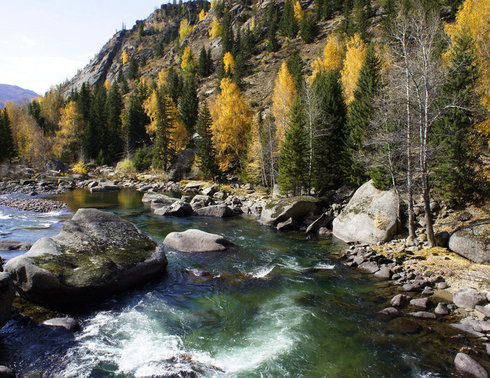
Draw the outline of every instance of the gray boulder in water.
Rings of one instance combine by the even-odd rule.
[[[169,248],[182,252],[217,252],[224,251],[234,245],[232,243],[222,236],[205,232],[197,229],[189,229],[183,232],[175,232],[169,233],[163,241],[163,245]]]
[[[13,284],[12,279],[10,274],[5,272],[0,272],[0,328],[4,326],[11,317],[11,307],[13,300],[15,296],[15,289]]]
[[[79,209],[71,220],[65,222],[61,232],[54,237],[41,239],[34,244],[30,251],[9,261],[4,269],[12,274],[15,286],[20,294],[34,302],[44,304],[61,305],[94,300],[141,284],[164,274],[167,264],[167,260],[163,250],[157,244],[134,225],[113,214],[94,209]]]
[[[333,222],[333,234],[340,239],[346,242],[356,242],[372,244],[389,241],[393,236],[397,230],[398,220],[398,200],[394,190],[384,191],[376,189],[373,185],[371,180],[361,186],[355,193],[347,205]]]
[[[304,196],[300,197],[292,197],[273,201],[267,204],[261,213],[260,222],[266,225],[276,227],[279,223],[284,222],[291,218],[298,222],[300,222],[309,215],[316,214],[319,209],[320,200],[312,197]]]

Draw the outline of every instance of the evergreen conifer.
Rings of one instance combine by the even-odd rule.
[[[212,179],[220,173],[216,161],[216,152],[213,146],[212,140],[211,127],[212,121],[210,113],[206,103],[205,103],[199,114],[199,117],[197,123],[197,131],[200,137],[197,142],[198,151],[197,153],[199,160],[198,165],[205,179]]]

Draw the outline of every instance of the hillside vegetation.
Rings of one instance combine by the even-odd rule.
[[[70,81],[59,86],[22,108],[8,102],[0,127],[6,141],[0,154],[4,160],[17,158],[32,165],[42,165],[47,158],[55,156],[69,163],[94,161],[98,164],[114,164],[123,159],[136,170],[168,170],[180,152],[190,148],[197,152],[195,164],[201,178],[224,180],[235,176],[271,188],[277,184],[283,194],[321,193],[346,185],[357,186],[371,178],[379,189],[394,187],[398,195],[407,197],[410,236],[414,236],[413,197],[420,194],[425,205],[429,241],[432,245],[430,201],[435,194],[453,208],[480,199],[488,187],[489,175],[485,165],[490,131],[490,61],[488,53],[490,2],[483,0],[414,0],[401,3],[393,0],[321,0],[309,1],[287,0],[283,2],[243,0],[239,1],[193,1],[181,4],[166,4],[130,29],[118,32],[89,64]]]

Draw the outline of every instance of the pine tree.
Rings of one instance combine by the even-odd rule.
[[[278,166],[279,172],[279,176],[277,180],[282,193],[287,193],[292,192],[293,195],[299,195],[306,184],[306,177],[307,167],[306,152],[308,148],[307,141],[307,137],[305,129],[305,119],[300,102],[296,100],[291,108],[290,123],[284,144],[281,149]]]
[[[182,92],[182,96],[179,104],[180,118],[184,123],[187,130],[190,135],[194,134],[196,122],[198,117],[198,101],[196,83],[194,77],[189,78],[185,79]]]
[[[349,161],[346,173],[348,177],[349,182],[355,185],[361,185],[367,178],[366,173],[363,171],[356,155],[362,154],[364,142],[373,109],[373,105],[374,97],[378,92],[380,85],[380,75],[381,63],[375,52],[374,45],[370,44],[366,53],[354,94],[354,99],[351,105],[348,119],[346,124],[347,142],[347,150],[349,157]]]
[[[312,18],[308,17],[303,17],[303,18],[300,24],[300,35],[304,42],[308,44],[313,42],[318,32],[317,25],[315,21]]]
[[[267,11],[267,22],[266,22],[268,30],[267,31],[267,52],[274,52],[278,51],[280,47],[279,43],[277,39],[277,34],[279,18],[278,9],[275,5],[269,4]]]
[[[303,73],[304,67],[304,63],[298,51],[294,50],[290,57],[287,61],[287,66],[294,80],[297,89],[300,93],[303,87],[304,81]]]
[[[474,141],[474,115],[472,109],[475,105],[474,91],[477,78],[475,63],[474,47],[470,35],[464,34],[456,39],[451,50],[449,71],[446,76],[442,91],[445,101],[449,104],[449,109],[441,120],[436,124],[433,142],[438,151],[435,167],[435,174],[434,183],[437,191],[450,207],[459,207],[472,198],[477,188],[477,176],[476,171],[478,156],[472,145]]]
[[[228,9],[225,9],[222,19],[221,27],[222,26],[221,32],[222,42],[222,52],[223,56],[226,52],[233,52],[235,43],[234,40],[234,35],[231,23],[231,18]]]
[[[200,77],[206,77],[210,75],[211,71],[209,65],[208,54],[204,46],[201,49],[198,62],[197,73]]]
[[[90,159],[97,159],[102,151],[102,158],[104,155],[103,133],[107,123],[107,114],[106,110],[107,92],[103,85],[97,85],[94,90],[94,94],[91,103],[89,120],[85,137],[84,149],[84,156]]]
[[[316,191],[320,193],[327,189],[332,189],[340,187],[344,183],[342,169],[344,157],[345,143],[344,129],[346,116],[346,107],[342,96],[342,92],[340,84],[340,75],[338,70],[333,70],[326,73],[322,73],[318,75],[313,83],[313,89],[314,95],[318,100],[319,112],[319,116],[313,128],[314,137],[313,142],[313,149],[312,184]]]
[[[180,97],[182,93],[183,84],[183,80],[182,79],[176,70],[172,67],[168,72],[167,78],[168,86],[168,92],[174,103],[177,105]]]
[[[16,151],[12,135],[11,127],[11,123],[6,108],[4,108],[0,115],[0,162],[8,160],[10,161],[16,155]]]
[[[197,123],[197,131],[200,137],[197,142],[198,149],[197,154],[199,160],[198,164],[199,168],[203,174],[204,178],[208,179],[212,179],[220,173],[216,161],[216,152],[213,147],[211,129],[212,121],[210,113],[206,103],[205,103],[199,114],[199,117]]]
[[[114,162],[119,158],[122,151],[123,151],[122,137],[122,125],[121,114],[124,106],[121,94],[117,83],[114,83],[109,91],[107,98],[107,103],[106,107],[107,111],[107,126],[105,130],[103,139],[106,155],[106,163],[110,164]]]
[[[146,132],[145,126],[151,122],[144,110],[143,103],[147,96],[147,91],[146,87],[140,84],[133,93],[130,98],[126,126],[126,134],[128,150],[133,151],[141,147],[150,141]]]
[[[129,63],[128,72],[127,77],[128,75],[128,79],[133,80],[137,79],[139,74],[139,67],[138,62],[134,56],[133,55],[130,59]]]
[[[282,35],[290,39],[294,39],[297,35],[298,31],[298,24],[294,12],[294,6],[292,0],[286,0],[282,16],[279,27],[279,30]]]

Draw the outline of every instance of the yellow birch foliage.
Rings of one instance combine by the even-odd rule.
[[[220,36],[222,31],[222,27],[217,18],[215,17],[212,22],[211,25],[209,32],[209,36],[210,40],[213,40],[219,36]]]
[[[366,45],[362,40],[359,34],[356,34],[347,41],[346,53],[343,67],[341,71],[341,80],[345,101],[348,106],[354,99],[354,92],[356,88],[361,69],[367,49]]]
[[[248,104],[236,84],[229,78],[223,78],[220,85],[221,91],[210,108],[213,122],[211,127],[213,143],[217,153],[218,164],[221,171],[226,172],[237,167],[243,157],[245,156],[247,147],[247,136],[250,130],[252,119],[252,113]]]
[[[226,73],[234,73],[236,65],[235,66],[235,61],[232,54],[230,52],[226,52],[223,58],[224,69]]]
[[[297,90],[292,76],[287,66],[287,62],[283,62],[281,68],[276,76],[273,97],[273,103],[272,112],[275,118],[276,130],[276,135],[279,152],[285,139],[289,122],[290,109],[297,96]]]
[[[157,90],[153,90],[152,94],[145,100],[143,106],[147,115],[150,117],[150,123],[146,127],[147,134],[154,138],[157,130],[158,118],[157,120],[159,108],[165,108],[167,119],[171,119],[173,124],[171,125],[173,129],[171,137],[171,142],[174,148],[177,152],[185,148],[187,145],[189,138],[187,130],[183,122],[178,118],[178,110],[173,101],[168,95],[165,95],[163,100],[167,106],[162,106]]]
[[[17,151],[19,157],[24,161],[32,163],[42,161],[46,156],[46,147],[47,142],[40,128],[32,117],[28,114],[26,109],[18,108],[12,100],[5,103],[12,130],[12,135]]]
[[[260,181],[261,176],[261,169],[262,163],[261,158],[263,153],[262,148],[260,137],[261,130],[260,129],[260,122],[257,117],[253,123],[251,129],[251,137],[248,148],[247,159],[247,174],[248,178],[254,182]]]
[[[471,36],[475,44],[475,53],[478,65],[479,73],[477,89],[481,98],[481,102],[487,113],[487,119],[478,126],[478,131],[487,137],[490,137],[490,120],[489,116],[490,112],[490,0],[465,0],[459,9],[456,15],[456,19],[454,23],[445,25],[445,30],[453,42],[465,32]]]
[[[182,73],[185,75],[193,73],[196,65],[195,63],[195,59],[192,50],[192,49],[189,45],[185,47],[184,52],[182,57],[181,66]]]
[[[296,0],[294,4],[294,16],[297,22],[299,23],[303,20],[304,14],[304,12],[299,1],[300,0]]]
[[[216,6],[217,4],[217,0],[212,0],[211,3],[210,7],[212,8]]]
[[[199,21],[201,21],[206,17],[208,13],[203,9],[202,9],[199,14]]]
[[[70,101],[65,108],[61,110],[61,117],[59,125],[60,129],[57,131],[55,140],[54,149],[55,154],[60,158],[64,152],[68,152],[74,159],[76,153],[81,149],[82,139],[83,133],[81,133],[81,124],[83,123],[83,119],[78,111],[76,103],[74,101]]]
[[[182,19],[179,30],[180,41],[182,42],[193,29],[193,26],[188,23],[190,22],[186,19]]]
[[[104,83],[104,86],[107,91],[109,91],[111,88],[111,82],[108,80],[107,79]]]
[[[345,53],[345,49],[344,45],[339,36],[335,33],[331,33],[327,38],[327,43],[324,49],[323,56],[318,58],[312,63],[313,73],[311,79],[312,82],[320,72],[327,72],[333,69],[341,69]]]
[[[158,76],[158,85],[159,87],[163,87],[167,85],[167,79],[168,73],[166,69],[164,68],[163,68],[159,71]]]
[[[126,65],[129,61],[129,55],[127,51],[125,50],[124,49],[122,56],[122,61],[123,65]]]
[[[150,124],[146,125],[146,133],[152,137],[155,135],[157,128],[157,118],[159,103],[158,94],[156,90],[153,90],[152,94],[144,101],[143,106],[146,113],[150,119]]]

